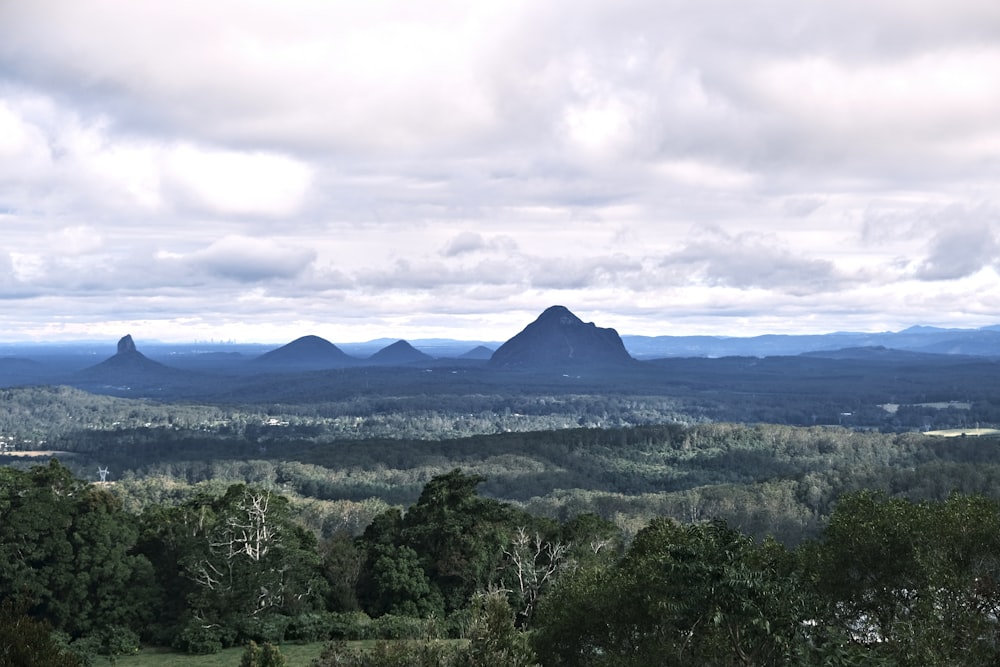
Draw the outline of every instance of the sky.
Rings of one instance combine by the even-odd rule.
[[[0,340],[40,342],[132,336],[135,340],[285,342],[309,333],[342,343],[385,337],[505,341],[554,303],[624,335],[746,335],[899,330],[915,324],[969,328],[1000,323],[1000,5],[994,0],[791,1],[338,0],[0,0]]]

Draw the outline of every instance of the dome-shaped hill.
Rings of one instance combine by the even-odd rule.
[[[357,359],[348,355],[335,345],[323,338],[313,335],[308,335],[297,339],[283,346],[268,352],[254,359],[253,363],[272,368],[285,368],[297,370],[317,370],[331,368],[337,368],[356,365]]]
[[[389,366],[395,366],[406,365],[425,362],[433,360],[433,357],[418,350],[405,340],[400,340],[383,348],[367,359],[365,363],[370,365]]]

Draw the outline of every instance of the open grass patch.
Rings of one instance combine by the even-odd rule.
[[[927,431],[923,435],[954,438],[952,437],[969,437],[992,436],[1000,435],[1000,429],[990,428],[959,428],[955,429],[950,429]]]
[[[233,647],[213,654],[203,655],[191,655],[164,648],[145,648],[135,655],[117,657],[117,664],[122,667],[237,667],[246,647]],[[306,644],[285,643],[280,645],[281,654],[286,658],[288,667],[309,667],[310,663],[321,654],[326,642],[315,642]],[[366,647],[374,642],[350,642],[351,646]]]

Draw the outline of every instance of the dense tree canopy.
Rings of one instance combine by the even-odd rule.
[[[498,641],[525,665],[534,660],[528,637],[542,665],[811,665],[986,666],[1000,662],[1000,503],[986,496],[954,493],[941,500],[910,499],[867,490],[840,494],[815,539],[789,544],[755,536],[712,515],[711,505],[690,503],[679,518],[659,516],[629,532],[630,521],[574,511],[558,521],[479,494],[483,476],[456,468],[431,477],[412,506],[379,510],[360,537],[342,531],[318,540],[323,526],[272,485],[216,484],[131,514],[107,485],[85,483],[56,461],[26,470],[0,467],[0,591],[3,602],[0,638],[23,627],[27,636],[46,637],[50,627],[65,634],[77,651],[129,652],[139,638],[200,653],[251,640],[264,644],[285,639],[475,637],[480,651]],[[672,431],[669,442],[650,440],[648,447],[669,451],[740,451],[738,444],[765,439],[776,450],[846,447],[815,432],[803,441],[781,440],[782,431],[721,427]],[[821,480],[808,476],[789,489],[808,495]],[[897,451],[870,455],[893,456],[921,441],[899,440]],[[607,434],[580,432],[601,447]],[[64,654],[57,644],[42,642],[39,649]],[[7,651],[25,650],[25,644],[7,640]],[[766,497],[760,497],[755,512],[767,511]],[[456,661],[475,653],[450,651]]]
[[[143,627],[153,614],[160,597],[154,582],[152,566],[146,558],[132,552],[138,536],[136,518],[122,511],[120,501],[107,491],[74,478],[66,468],[54,461],[48,465],[36,467],[27,472],[0,467],[0,563],[0,592],[22,594],[32,601],[31,612],[73,636],[81,636],[109,626]]]

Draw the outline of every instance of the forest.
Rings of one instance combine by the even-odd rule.
[[[0,572],[0,660],[5,664],[81,665],[134,653],[142,643],[164,644],[188,653],[209,653],[245,643],[245,664],[281,664],[281,643],[328,641],[315,667],[339,665],[789,665],[995,665],[1000,657],[1000,502],[981,495],[952,494],[944,501],[916,501],[865,490],[842,496],[817,536],[791,548],[769,537],[759,541],[719,519],[683,521],[657,516],[628,540],[614,523],[588,512],[558,522],[477,493],[483,478],[457,469],[431,478],[410,507],[383,509],[357,537],[343,532],[322,539],[296,519],[288,498],[263,487],[234,483],[221,494],[202,493],[177,503],[150,504],[140,513],[129,512],[111,488],[79,480],[55,460],[24,471],[0,467],[0,555],[7,566]],[[347,640],[377,640],[369,651],[351,651]]]
[[[246,645],[249,664],[291,642],[329,642],[315,665],[623,665],[658,664],[751,665],[986,665],[998,661],[996,570],[1000,441],[986,430],[997,407],[984,388],[960,383],[929,390],[854,392],[833,380],[829,394],[799,376],[765,388],[750,376],[722,391],[693,371],[671,392],[618,377],[595,382],[524,376],[524,383],[440,382],[409,370],[400,384],[366,370],[369,384],[350,390],[347,374],[337,374],[338,391],[313,393],[293,383],[266,391],[266,401],[104,396],[60,385],[0,388],[0,547],[9,566],[0,573],[0,644],[12,651],[49,650],[46,664],[97,664],[154,645],[196,655]],[[950,438],[921,433],[927,425],[957,428]]]

